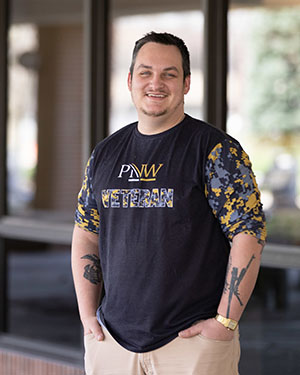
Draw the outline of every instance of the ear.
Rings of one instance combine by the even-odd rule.
[[[189,75],[185,78],[184,85],[184,94],[187,94],[189,92],[190,88],[191,79],[191,75]]]
[[[130,72],[128,73],[127,82],[128,88],[131,93],[132,87],[132,77]]]

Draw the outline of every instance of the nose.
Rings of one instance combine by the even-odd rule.
[[[158,73],[153,73],[151,77],[150,85],[153,90],[157,90],[163,87],[164,84],[161,75]]]

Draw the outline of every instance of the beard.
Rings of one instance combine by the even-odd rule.
[[[167,109],[160,111],[148,111],[142,108],[141,107],[141,111],[146,115],[150,117],[158,117],[163,116],[167,113]]]

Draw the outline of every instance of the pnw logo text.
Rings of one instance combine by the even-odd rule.
[[[121,167],[120,174],[119,172],[118,178],[123,178],[123,177],[127,178],[129,182],[144,181],[156,181],[156,177],[163,164],[160,164],[156,167],[154,163],[150,166],[147,165],[149,164],[143,164],[138,168],[135,164],[131,163],[132,164],[123,164]]]
[[[163,208],[173,208],[174,190],[169,188],[154,188],[150,189],[140,188],[130,188],[128,189],[106,189],[102,190],[102,203],[105,208]],[[143,164],[139,167],[132,163],[128,164],[124,164],[121,166],[118,178],[125,179],[129,182],[142,182],[140,181],[149,182],[156,181],[158,173],[164,165],[161,163],[157,165],[153,164],[151,165]]]

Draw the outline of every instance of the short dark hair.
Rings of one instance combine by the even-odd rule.
[[[132,76],[136,59],[137,55],[142,46],[147,43],[152,42],[167,45],[172,45],[176,46],[179,50],[181,54],[182,58],[182,64],[184,76],[184,79],[191,74],[190,69],[190,55],[187,47],[183,40],[178,37],[173,35],[169,33],[157,33],[153,31],[148,33],[143,37],[136,41],[132,56],[130,68],[130,72]]]

